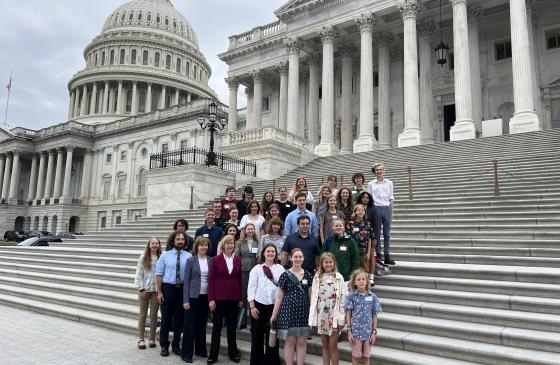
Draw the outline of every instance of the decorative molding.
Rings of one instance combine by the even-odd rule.
[[[224,79],[227,84],[229,89],[231,90],[232,89],[237,90],[239,86],[239,80],[237,77],[233,76],[229,76]]]
[[[380,48],[388,48],[393,42],[395,38],[393,34],[389,32],[378,32],[380,33],[376,33],[373,40],[375,45]]]
[[[337,36],[338,34],[335,29],[332,25],[327,25],[329,26],[323,26],[320,31],[319,34],[320,38],[323,43],[330,42],[332,43]]]
[[[338,6],[349,1],[350,0],[304,0],[300,1],[291,1],[275,12],[275,15],[282,21],[286,23],[290,23],[306,17],[332,7]]]
[[[366,13],[362,13],[359,17],[355,19],[355,22],[361,33],[362,32],[369,31],[371,32],[376,23],[376,20],[373,13],[372,12],[368,12]]]
[[[306,57],[305,62],[306,62],[308,66],[317,65],[318,65],[321,63],[322,57],[322,53],[318,52],[314,52]]]
[[[248,98],[252,98],[253,96],[253,88],[249,86],[246,86],[245,91],[245,93]]]
[[[418,35],[427,39],[429,39],[433,33],[435,29],[435,25],[431,19],[427,19],[420,21],[417,23],[417,27]]]
[[[303,46],[303,43],[297,38],[285,38],[284,41],[284,45],[286,46],[288,53],[295,53],[299,54]]]
[[[289,69],[289,65],[288,61],[283,61],[278,64],[274,66],[275,70],[282,76],[287,76],[288,74]]]
[[[342,57],[353,57],[356,53],[356,48],[353,44],[349,43],[350,44],[346,44],[341,47],[340,47],[339,51]]]
[[[260,69],[256,69],[249,72],[249,73],[253,80],[253,82],[262,82],[264,77],[264,72]]]
[[[478,3],[474,3],[467,6],[468,22],[471,23],[475,23],[479,22],[482,17],[483,14],[482,9]]]
[[[416,0],[396,0],[396,6],[401,14],[404,20],[411,17],[415,18],[420,9],[419,10],[418,1]],[[453,1],[455,0],[450,0]]]

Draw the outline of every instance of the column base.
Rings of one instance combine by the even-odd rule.
[[[354,141],[353,146],[353,152],[355,153],[372,151],[378,149],[378,144],[374,136],[372,135],[364,135],[366,136],[361,136],[356,140]]]
[[[455,141],[471,139],[476,139],[476,130],[475,125],[473,121],[462,121],[458,122],[456,121],[454,125],[450,129],[450,141]]]
[[[324,157],[337,155],[339,151],[338,147],[332,142],[330,141],[321,141],[320,144],[315,147],[314,152],[316,155]]]
[[[349,154],[353,153],[353,150],[349,148],[343,148],[342,150],[341,148],[339,154]]]
[[[410,128],[412,129],[405,129],[398,137],[398,147],[404,147],[420,145],[422,144],[422,138],[421,134],[420,129],[414,129]]]
[[[515,113],[513,117],[509,120],[509,130],[510,134],[530,132],[542,130],[542,128],[536,112],[532,111],[525,112],[521,112]]]

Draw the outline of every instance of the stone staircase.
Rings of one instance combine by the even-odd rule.
[[[540,132],[364,153],[317,159],[274,181],[259,181],[252,184],[259,201],[264,192],[282,184],[290,188],[298,175],[305,175],[313,193],[327,174],[335,174],[347,184],[355,171],[367,172],[366,180],[373,178],[370,169],[373,162],[384,161],[387,177],[394,181],[396,202],[392,233],[392,254],[397,262],[392,275],[376,279],[375,291],[380,297],[384,312],[379,319],[378,343],[374,348],[374,360],[389,364],[560,364],[560,129]],[[155,235],[164,240],[176,218],[187,218],[192,230],[202,224],[203,211],[203,207],[195,210],[169,212],[96,232],[46,248],[0,247],[0,303],[11,305],[132,333],[136,333],[137,299],[133,279],[137,259],[149,237]],[[320,363],[320,340],[314,338],[309,344],[307,363]],[[239,347],[248,354],[249,331],[239,331]],[[340,342],[341,358],[349,362],[351,355],[347,342]],[[499,197],[495,193],[493,159],[498,161]],[[409,200],[409,166],[414,200]]]

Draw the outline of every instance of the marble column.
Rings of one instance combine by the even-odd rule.
[[[179,89],[175,89],[174,104],[175,105],[179,105],[180,91]]]
[[[65,198],[69,198],[70,196],[71,170],[72,168],[73,152],[73,147],[67,147],[66,150],[66,161],[64,175],[64,179],[62,192],[62,196]]]
[[[254,118],[253,109],[253,89],[250,87],[253,85],[250,85],[245,87],[246,102],[246,121],[245,128],[246,130],[251,128],[250,126],[253,124],[252,119]]]
[[[287,126],[288,85],[288,62],[281,62],[275,67],[278,72],[280,77],[279,99],[279,103],[278,126],[280,130],[286,130]]]
[[[387,149],[392,147],[392,138],[391,134],[392,128],[391,124],[390,91],[390,46],[394,38],[392,33],[386,32],[378,34],[375,40],[378,47],[378,125],[379,149]]]
[[[103,97],[102,110],[101,114],[106,114],[108,113],[109,93],[109,83],[107,80],[104,85]]]
[[[41,152],[40,154],[39,167],[38,172],[36,189],[35,196],[35,200],[39,200],[43,198],[44,183],[45,171],[46,157],[45,153]]]
[[[228,122],[228,132],[237,132],[237,125],[238,121],[237,117],[238,107],[238,102],[237,98],[239,85],[238,78],[231,76],[226,78],[225,79],[226,84],[227,82],[229,93]]]
[[[398,138],[398,147],[404,147],[422,144],[421,136],[419,114],[419,91],[418,68],[417,38],[416,19],[418,8],[417,0],[402,0],[398,2],[398,7],[403,17],[404,29],[404,46],[403,55],[404,69],[403,73],[404,93],[404,129]]]
[[[161,93],[159,109],[163,109],[165,108],[166,96],[166,86],[162,85],[161,88]]]
[[[260,70],[254,70],[250,72],[250,74],[253,80],[253,112],[252,125],[249,129],[258,128],[262,128],[262,86],[263,72]]]
[[[20,173],[20,158],[21,152],[17,150],[13,152],[13,163],[12,168],[10,186],[8,199],[18,199],[18,193]]]
[[[373,34],[372,34],[375,23],[374,15],[371,13],[362,13],[355,21],[360,31],[360,90],[359,137],[354,143],[353,148],[354,152],[362,152],[374,150],[377,146],[377,142],[374,133],[374,124],[373,120],[374,108],[374,99],[373,88],[374,84],[373,75],[373,51],[372,46]]]
[[[309,83],[308,116],[308,138],[316,147],[319,143],[319,68],[321,57],[320,53],[314,53],[307,57],[306,62],[309,67]]]
[[[418,37],[419,49],[419,65],[420,69],[419,76],[419,89],[423,91],[419,95],[420,126],[423,143],[433,144],[435,140],[434,133],[433,100],[432,81],[432,66],[434,58],[434,53],[431,44],[431,36],[435,28],[431,20],[425,20],[418,23],[417,27],[419,38]]]
[[[115,91],[114,87],[112,88],[110,88],[109,95],[109,101],[108,112],[109,114],[113,114],[116,113],[116,109],[114,109],[115,103]]]
[[[1,198],[3,199],[7,199],[9,194],[9,190],[11,177],[12,163],[12,154],[10,153],[6,153],[4,169],[4,173],[3,180]]]
[[[74,90],[75,97],[74,100],[74,105],[73,118],[76,118],[81,115],[80,114],[79,103],[80,105],[80,91],[79,87],[76,87]]]
[[[479,30],[478,25],[482,15],[482,10],[478,4],[474,4],[467,7],[468,15],[468,32],[469,42],[471,81],[472,108],[472,115],[477,133],[481,133],[482,109],[482,92],[480,70]]]
[[[294,134],[298,134],[299,116],[299,57],[302,44],[298,39],[287,39],[285,42],[289,57],[288,86],[288,95],[287,118],[287,131]]]
[[[63,176],[62,174],[63,168],[64,152],[63,148],[58,148],[57,151],[57,157],[55,175],[54,184],[54,188],[53,197],[58,199],[61,195],[61,190],[62,186],[61,185]]]
[[[466,0],[449,0],[453,7],[454,70],[455,101],[456,117],[455,123],[450,130],[450,141],[476,138],[476,132],[472,114],[471,73],[470,61],[467,14]]]
[[[87,85],[83,85],[82,90],[82,99],[80,111],[80,116],[84,116],[88,115],[88,90]]]
[[[331,26],[326,26],[321,29],[319,34],[321,38],[323,54],[322,75],[322,92],[321,115],[321,139],[319,145],[316,146],[314,153],[320,156],[331,156],[338,153],[338,148],[334,142],[334,117],[335,99],[334,76],[334,39],[336,36],[336,30]]]
[[[138,97],[138,88],[137,81],[133,81],[132,92],[131,111],[132,116],[138,114],[138,108],[139,104]]]
[[[113,149],[112,168],[111,185],[110,183],[109,199],[113,199],[117,197],[116,189],[118,188],[117,179],[117,174],[118,158],[119,146],[114,144]]]
[[[120,81],[118,83],[117,95],[117,99],[116,114],[123,114],[123,83],[124,82]]]
[[[150,113],[152,110],[152,83],[148,83],[147,85],[147,89],[145,105],[145,111],[146,113]]]
[[[0,195],[1,195],[4,173],[6,158],[6,154],[0,154]],[[1,196],[0,197],[1,199]]]
[[[71,120],[74,116],[75,95],[75,91],[71,91],[70,96],[69,108],[68,113],[68,120]]]
[[[54,153],[53,149],[48,151],[48,156],[47,169],[45,187],[44,194],[44,198],[51,198],[52,196],[53,173],[54,167]]]
[[[534,83],[532,75],[530,54],[529,53],[529,36],[527,20],[526,5],[525,0],[509,0],[511,30],[512,60],[514,97],[515,112],[509,123],[510,134],[534,131],[542,129],[539,119],[535,110],[533,89]]]
[[[341,143],[340,154],[347,154],[353,152],[353,145],[352,122],[353,117],[352,108],[352,86],[353,64],[353,57],[355,54],[356,50],[353,45],[350,44],[345,46],[341,49],[342,82],[341,111]]]
[[[38,157],[35,153],[32,158],[31,171],[28,192],[27,201],[32,201],[34,198],[36,192],[38,168]]]
[[[531,57],[531,64],[532,76],[534,85],[532,89],[534,97],[534,103],[536,112],[539,120],[542,120],[541,127],[544,122],[541,98],[540,76],[539,70],[538,47],[538,40],[535,40],[535,28],[537,25],[537,10],[535,6],[538,0],[526,0],[527,6],[527,18],[530,53]]]
[[[84,155],[83,166],[82,171],[82,175],[80,191],[80,198],[86,198],[90,196],[89,191],[90,193],[90,186],[92,174],[92,167],[93,151],[86,149]]]
[[[95,115],[96,114],[97,98],[97,83],[94,82],[93,85],[92,90],[92,94],[90,108],[89,114],[91,115]]]

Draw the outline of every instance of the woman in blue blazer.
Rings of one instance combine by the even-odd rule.
[[[193,360],[193,346],[195,355],[202,357],[207,357],[206,338],[206,330],[208,314],[208,275],[211,265],[211,258],[206,256],[211,244],[210,239],[200,236],[196,238],[193,247],[193,256],[187,260],[185,270],[183,290],[183,306],[185,310],[183,334],[182,352],[184,361],[192,364]]]

